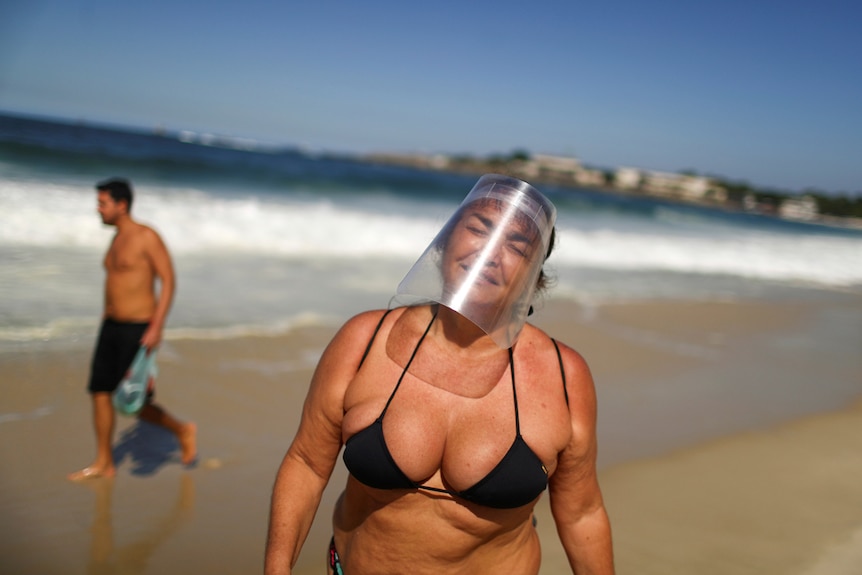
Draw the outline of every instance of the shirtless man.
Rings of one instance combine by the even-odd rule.
[[[95,461],[90,465],[69,475],[69,479],[75,481],[98,477],[113,477],[116,473],[112,452],[112,442],[116,416],[112,401],[112,395],[141,345],[153,351],[161,341],[164,324],[171,305],[175,289],[175,279],[171,258],[160,236],[152,229],[133,220],[131,216],[132,190],[127,180],[113,179],[97,183],[98,211],[104,224],[114,226],[117,230],[104,260],[106,275],[103,321],[93,359],[88,389],[92,399],[97,452]],[[165,427],[177,437],[180,445],[182,462],[188,465],[196,459],[196,424],[179,421],[149,399],[138,415],[139,419]],[[155,286],[157,278],[161,284],[158,295]]]

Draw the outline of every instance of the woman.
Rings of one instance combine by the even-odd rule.
[[[492,174],[483,176],[399,286],[399,298],[413,305],[359,314],[345,324],[327,347],[314,374],[298,431],[278,472],[273,493],[265,571],[270,575],[288,573],[296,561],[341,448],[350,477],[335,507],[329,559],[330,572],[356,575],[387,573],[538,573],[542,553],[533,520],[533,508],[547,486],[556,527],[574,573],[613,573],[610,527],[596,476],[595,391],[589,370],[581,355],[525,322],[536,290],[545,286],[542,264],[553,248],[555,209],[536,189],[516,179]]]

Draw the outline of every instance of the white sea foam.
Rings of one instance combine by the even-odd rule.
[[[590,232],[567,230],[561,233],[561,248],[555,260],[559,266],[588,267],[610,270],[664,271],[697,274],[721,274],[747,278],[820,284],[828,286],[850,286],[862,284],[862,242],[857,239],[829,236],[793,237],[757,232],[740,232],[733,237],[721,238],[693,233],[683,236],[638,233],[621,230],[602,230]]]
[[[136,218],[157,228],[175,253],[206,253],[225,252],[299,256],[412,256],[425,247],[439,227],[440,218],[383,213],[373,203],[362,207],[337,206],[331,199],[274,199],[257,196],[243,197],[219,197],[188,188],[163,188],[152,194],[137,196],[133,209]],[[0,245],[103,249],[113,230],[99,224],[94,193],[88,188],[81,190],[67,186],[36,183],[6,182],[0,190]]]
[[[193,188],[161,187],[138,196],[134,209],[137,218],[158,228],[175,254],[211,254],[225,253],[302,258],[374,257],[409,261],[421,253],[454,206],[413,203],[399,213],[375,198],[338,202],[332,198],[303,195],[292,197],[217,195]],[[552,261],[558,267],[588,267],[610,270],[666,271],[699,274],[723,274],[747,278],[815,283],[830,286],[862,285],[862,236],[815,233],[788,233],[774,230],[729,226],[662,208],[654,219],[616,214],[581,214],[559,218],[560,245]],[[31,182],[6,182],[0,192],[0,245],[103,249],[113,232],[98,223],[92,189]]]
[[[282,333],[307,320],[334,324],[365,308],[386,306],[398,282],[456,207],[454,203],[383,193],[307,190],[288,191],[211,189],[150,183],[139,187],[133,210],[136,218],[158,229],[173,253],[180,285],[166,332],[166,338],[233,337],[240,334]],[[663,206],[651,213],[579,207],[559,210],[557,248],[549,263],[558,281],[552,295],[589,303],[658,297],[736,297],[741,294],[758,296],[779,286],[858,290],[862,284],[862,235],[737,221]],[[101,310],[101,259],[114,231],[99,222],[92,183],[72,180],[61,184],[34,177],[0,177],[0,349],[15,349],[32,341],[92,343]]]

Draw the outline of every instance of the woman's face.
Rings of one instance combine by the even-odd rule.
[[[493,200],[477,201],[465,207],[459,221],[454,227],[446,243],[442,260],[443,277],[447,290],[455,290],[464,285],[472,286],[468,298],[470,305],[493,305],[498,307],[517,298],[525,287],[523,283],[536,257],[541,257],[534,251],[541,248],[536,228],[527,217],[513,217],[505,212],[510,209],[507,204]]]

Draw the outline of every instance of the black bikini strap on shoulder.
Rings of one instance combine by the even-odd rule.
[[[365,350],[358,367],[360,369],[369,353],[377,334],[379,331],[384,321],[388,314],[393,310],[387,309],[380,319]]]
[[[514,407],[515,412],[516,432],[516,436],[520,436],[519,413],[517,399],[517,394],[516,390],[514,368],[513,351],[513,347],[508,348],[509,362],[510,371],[512,384]]]
[[[566,383],[566,378],[562,359],[560,350],[557,341],[553,338],[551,338],[556,351],[559,363],[561,375],[562,377],[563,389],[565,397],[566,405],[569,406],[569,400]]]
[[[377,420],[382,420],[382,419],[402,382],[419,349],[419,348],[429,332],[434,321],[437,315],[437,311],[435,310],[429,323],[416,345],[399,378],[383,410]]]

